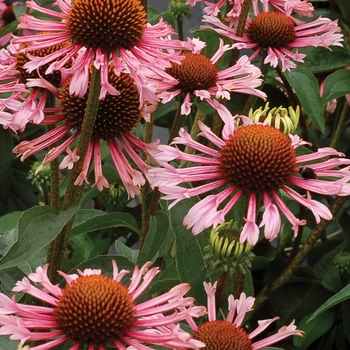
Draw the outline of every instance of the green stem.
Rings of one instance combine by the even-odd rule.
[[[238,266],[236,269],[236,270],[233,288],[233,295],[235,299],[239,299],[239,298],[241,294],[244,290],[245,285],[246,281],[246,276]]]
[[[299,105],[300,105],[300,103],[292,87],[289,83],[285,76],[282,72],[278,64],[275,69],[277,73],[281,79],[287,91],[287,93],[293,104],[293,108],[294,108]],[[302,110],[302,108],[300,108],[300,118],[299,120],[302,131],[302,136],[303,140],[308,141],[309,138],[308,133],[308,128],[306,123],[305,116]]]
[[[335,148],[339,140],[345,129],[345,123],[347,122],[348,116],[347,116],[349,108],[347,101],[346,100],[343,104],[343,106],[342,111],[333,136],[330,145],[330,147]]]
[[[177,22],[178,34],[179,40],[183,41],[184,37],[183,30],[183,18],[181,17],[182,18],[177,18]]]
[[[258,98],[258,96],[254,95],[249,95],[248,99],[243,109],[242,114],[247,116],[249,114],[249,110],[254,107]],[[264,79],[262,84],[260,87],[260,89],[262,89],[267,76],[269,71],[270,65],[268,64],[264,64],[264,58],[266,57],[262,57],[260,69],[262,73],[263,79]]]
[[[236,36],[242,37],[244,32],[245,27],[247,18],[252,1],[253,0],[245,0],[242,6],[242,9],[240,14],[236,31]],[[232,50],[231,55],[230,62],[230,66],[232,66],[237,62],[239,55],[239,49],[236,48]]]
[[[144,232],[148,232],[149,226],[148,217],[149,209],[148,211],[147,200],[147,196],[150,190],[150,186],[148,182],[147,181],[143,187],[142,186],[141,192],[142,196],[141,215],[141,231],[144,236]],[[154,119],[153,114],[151,114],[150,121],[151,122],[146,123],[145,128],[145,137],[144,139],[146,144],[148,144],[152,142],[153,137],[153,133]],[[145,161],[146,156],[147,155],[143,154],[144,159]],[[143,242],[144,240],[141,236],[141,241]]]
[[[151,217],[154,216],[156,211],[158,207],[158,203],[160,199],[160,193],[158,188],[156,187],[154,190],[145,220],[143,220],[143,229],[142,236],[140,240],[140,252],[142,249],[149,229]],[[183,102],[183,99],[180,99],[175,117],[169,134],[168,143],[166,144],[170,144],[175,137],[177,136],[185,118],[181,113],[181,106]]]
[[[185,118],[186,117],[181,114],[181,106],[183,103],[183,98],[181,98],[178,105],[175,117],[173,122],[172,127],[170,131],[167,144],[170,144],[173,140],[178,134],[180,129],[183,125]]]
[[[50,172],[51,182],[50,186],[51,194],[51,206],[58,210],[60,209],[60,184],[59,173],[60,175],[59,166],[59,159],[57,158],[50,162]],[[49,92],[48,98],[46,103],[46,107],[54,107],[55,105],[55,96],[50,93]],[[54,128],[53,124],[46,127],[48,131],[53,129]],[[54,147],[58,145],[56,144],[55,143]]]
[[[71,206],[79,204],[84,185],[78,186],[74,184],[76,180],[81,173],[87,149],[92,135],[95,122],[97,115],[99,103],[100,83],[100,71],[93,67],[92,68],[91,79],[85,115],[83,121],[79,137],[79,141],[77,149],[77,154],[80,158],[74,165],[72,169],[63,202],[62,207],[62,211],[66,210]],[[74,216],[64,227],[53,242],[50,244],[49,248],[47,261],[49,265],[48,275],[52,283],[56,283],[58,279],[56,271],[60,269],[63,262],[66,249],[70,233],[74,220]]]
[[[280,275],[274,280],[265,286],[260,292],[257,296],[254,305],[254,312],[256,312],[263,304],[270,295],[275,292],[279,289],[287,282],[300,266],[314,246],[323,230],[325,229],[329,222],[329,221],[322,219],[319,224],[317,224],[303,245],[300,249],[295,256],[293,260],[289,260],[286,266]],[[347,197],[336,197],[333,201],[330,206],[330,210],[334,215],[342,206],[349,198]]]
[[[198,140],[198,136],[197,136],[200,131],[200,129],[198,123],[200,121],[204,121],[206,117],[206,114],[202,111],[199,109],[198,109],[195,116],[193,123],[191,128],[190,135],[193,140]],[[186,145],[184,152],[188,154],[194,153],[194,151],[191,147],[187,146]],[[186,161],[181,161],[180,166],[181,167],[183,167],[185,165]]]
[[[228,270],[227,272],[223,272],[219,275],[217,283],[217,286],[215,295],[216,313],[220,309],[223,299],[225,295],[228,284],[229,279],[229,275]]]

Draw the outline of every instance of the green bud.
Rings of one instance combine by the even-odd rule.
[[[184,17],[190,18],[191,16],[191,6],[185,4],[186,0],[171,0],[169,6],[170,13],[177,19],[181,19],[180,20]]]
[[[253,112],[253,110],[251,109],[248,116],[254,123],[264,123],[273,126],[281,131],[285,134],[289,134],[294,133],[298,125],[299,121],[300,113],[300,109],[298,105],[295,110],[290,106],[288,109],[281,106],[270,109],[269,106],[269,102],[267,102],[264,108],[261,107]]]
[[[205,254],[204,258],[206,261],[210,273],[216,271],[220,274],[223,272],[228,272],[232,278],[233,277],[237,268],[240,268],[243,273],[246,273],[251,266],[251,261],[255,255],[251,251],[252,248],[247,240],[242,245],[239,241],[241,230],[237,228],[236,224],[231,220],[230,222],[224,223],[211,230],[210,239],[210,244],[205,249]]]

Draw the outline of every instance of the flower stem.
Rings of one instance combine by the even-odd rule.
[[[236,269],[234,282],[233,289],[233,295],[235,299],[239,299],[240,296],[243,291],[244,293],[244,290],[246,282],[246,274],[241,271],[240,267],[237,267]]]
[[[344,127],[346,122],[348,118],[347,113],[348,115],[349,106],[346,100],[345,99],[343,106],[342,111],[333,136],[332,135],[332,140],[330,144],[330,147],[335,148],[339,140],[345,129]]]
[[[250,109],[253,108],[258,98],[258,96],[253,95],[249,95],[249,96],[245,105],[243,109],[242,114],[247,116],[249,112]],[[260,87],[260,89],[262,89],[267,76],[269,71],[270,65],[268,64],[264,64],[264,57],[262,57],[260,68],[262,75],[264,79]]]
[[[236,31],[236,35],[240,37],[242,37],[244,32],[245,27],[247,18],[252,1],[253,0],[245,0],[242,6],[242,8],[238,21],[238,23]],[[237,62],[239,55],[240,50],[236,48],[232,50],[230,61],[230,66],[232,66]]]
[[[303,245],[292,260],[289,260],[286,266],[280,275],[274,280],[265,286],[260,292],[257,296],[254,306],[254,313],[258,310],[270,295],[275,292],[283,286],[296,271],[300,266],[314,246],[323,230],[324,230],[330,221],[322,219],[319,224],[317,224]],[[330,206],[330,210],[334,215],[343,205],[348,199],[348,197],[336,197],[333,201]]]
[[[51,186],[50,191],[51,189],[51,206],[58,210],[60,209],[60,190],[59,169],[59,160],[60,159],[56,158],[54,160],[50,162],[50,168]],[[55,105],[55,97],[53,94],[49,93],[48,98],[46,103],[46,107],[54,107]],[[53,124],[46,127],[48,131],[53,129],[54,128]],[[57,146],[58,145],[54,145],[53,147]]]
[[[215,295],[215,300],[216,308],[217,312],[219,310],[223,300],[228,284],[229,279],[229,275],[228,271],[221,273],[218,278],[217,287]]]
[[[74,205],[79,204],[81,196],[83,192],[83,185],[77,186],[74,184],[82,169],[86,152],[90,141],[98,111],[100,87],[100,71],[93,67],[92,68],[91,79],[87,103],[85,114],[80,134],[77,150],[77,154],[80,158],[74,165],[72,169],[61,209],[63,211]],[[54,241],[52,241],[49,247],[47,262],[49,263],[48,275],[52,283],[56,283],[58,278],[56,271],[60,269],[64,259],[64,256],[74,219],[74,216],[63,228]]]
[[[301,105],[292,87],[289,83],[285,76],[282,72],[278,64],[275,68],[275,69],[277,73],[281,79],[287,91],[289,98],[292,100],[293,106],[294,109],[297,105]],[[306,123],[305,116],[302,110],[302,108],[300,108],[300,118],[299,120],[302,131],[302,137],[304,141],[308,141],[309,139],[308,132],[308,128]]]
[[[200,131],[198,124],[199,121],[204,121],[206,118],[206,114],[202,111],[199,108],[196,113],[195,118],[192,125],[190,133],[190,135],[193,140],[197,140],[198,138],[198,136],[197,136]],[[188,154],[194,153],[194,151],[191,147],[187,146],[186,145],[184,152]],[[183,167],[185,165],[186,161],[181,161],[180,166],[181,167]]]
[[[157,209],[159,200],[161,195],[157,186],[154,190],[148,210],[142,209],[147,212],[146,218],[143,221],[142,236],[140,240],[140,251],[141,251],[145,241],[150,225],[151,216],[154,216]],[[185,118],[181,113],[181,106],[183,102],[183,99],[180,99],[175,117],[170,131],[167,144],[170,144],[177,135],[180,129]]]

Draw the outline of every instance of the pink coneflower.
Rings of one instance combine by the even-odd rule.
[[[0,98],[0,124],[6,129],[8,128],[14,131],[18,130],[19,128],[14,121],[13,114],[18,112],[22,107],[24,95],[27,90],[24,84],[18,81],[18,72],[16,68],[16,64],[14,59],[6,49],[0,49],[0,80],[5,83],[0,84],[0,94],[7,97]]]
[[[52,17],[52,20],[40,19],[28,14],[22,15],[19,19],[19,29],[30,29],[40,31],[50,29],[51,33],[13,38],[15,43],[29,43],[25,50],[31,59],[24,67],[30,72],[44,65],[49,64],[46,73],[50,73],[55,70],[62,70],[68,61],[72,59],[80,52],[79,58],[74,61],[70,70],[73,75],[70,90],[71,94],[75,93],[84,96],[88,82],[87,68],[93,64],[96,68],[101,70],[101,99],[105,97],[107,92],[112,95],[118,93],[108,80],[108,67],[111,59],[114,65],[114,72],[118,77],[121,72],[130,72],[140,92],[140,105],[146,97],[152,104],[158,99],[153,90],[144,85],[144,79],[154,75],[162,77],[163,81],[173,83],[174,79],[165,73],[164,69],[170,67],[170,61],[180,62],[181,57],[175,53],[169,54],[163,50],[183,49],[188,45],[180,41],[170,39],[170,35],[174,34],[174,30],[166,23],[162,21],[154,25],[147,24],[147,14],[139,0],[97,0],[93,1],[75,0],[58,0],[54,3],[59,7],[59,11],[50,10],[40,6],[33,0],[26,1],[28,8]],[[44,49],[49,46],[58,45],[70,40],[71,45],[43,58],[31,57],[29,53],[33,50]]]
[[[299,226],[307,224],[305,220],[298,220],[284,201],[287,196],[311,210],[317,222],[322,218],[330,220],[332,215],[328,208],[322,203],[312,199],[310,192],[326,195],[335,195],[344,196],[350,194],[350,181],[349,159],[340,158],[343,154],[330,147],[320,148],[316,152],[299,155],[295,151],[300,145],[308,144],[295,135],[286,135],[274,127],[262,124],[254,124],[249,118],[241,117],[247,123],[235,130],[236,123],[234,118],[225,122],[221,138],[215,135],[207,126],[200,122],[201,136],[215,145],[218,149],[214,149],[197,142],[183,129],[173,141],[174,146],[185,145],[197,151],[201,154],[186,154],[176,147],[166,146],[158,146],[158,152],[154,154],[155,159],[164,167],[150,170],[153,186],[159,186],[160,191],[166,195],[162,199],[175,200],[169,207],[170,208],[183,199],[202,195],[201,200],[190,209],[182,223],[188,228],[192,228],[192,234],[198,234],[206,228],[225,222],[225,217],[233,208],[239,199],[244,196],[247,200],[247,212],[245,216],[245,223],[239,240],[242,244],[247,238],[250,245],[255,245],[259,237],[259,227],[265,226],[265,237],[271,241],[278,235],[281,225],[280,211],[292,225],[295,235]],[[176,159],[196,165],[186,168],[176,168],[167,163]],[[264,207],[261,223],[257,224],[257,211],[262,203]],[[192,188],[179,186],[187,183],[192,183]],[[337,169],[343,165],[348,165],[344,168]],[[300,195],[296,189],[302,190]],[[204,193],[210,194],[203,198]],[[337,158],[324,159],[333,156]]]
[[[194,45],[192,52],[186,52],[182,54],[186,57],[180,64],[173,63],[171,68],[167,69],[168,73],[177,79],[178,83],[169,91],[159,95],[165,103],[171,100],[178,95],[183,94],[183,102],[181,108],[181,114],[188,115],[191,111],[192,102],[191,98],[195,97],[204,100],[218,112],[222,119],[228,118],[232,116],[226,107],[216,99],[230,99],[230,93],[233,92],[255,95],[265,99],[267,94],[255,88],[261,85],[262,82],[260,69],[249,62],[249,58],[246,56],[241,57],[236,64],[225,69],[218,70],[215,65],[225,52],[231,49],[228,45],[224,45],[222,40],[220,39],[218,51],[210,59],[200,53],[207,44],[197,39],[188,40]]]
[[[119,91],[119,95],[107,95],[99,104],[97,116],[92,135],[85,158],[82,171],[75,184],[80,186],[84,181],[88,183],[88,175],[91,159],[93,158],[95,178],[94,185],[101,191],[109,186],[108,182],[102,172],[102,159],[100,146],[101,142],[107,142],[111,156],[121,179],[130,197],[140,194],[140,188],[145,182],[144,174],[149,167],[140,157],[140,152],[146,152],[156,145],[158,141],[152,144],[147,145],[130,133],[138,125],[142,118],[147,118],[154,107],[146,104],[140,110],[139,105],[139,92],[130,74],[121,73],[119,77],[113,73],[113,67],[109,67],[109,80],[112,87]],[[69,81],[60,89],[59,100],[59,107],[49,109],[40,125],[59,125],[34,140],[21,142],[12,152],[22,155],[21,159],[23,160],[35,153],[55,144],[58,140],[63,140],[60,145],[51,149],[46,155],[44,160],[38,170],[65,152],[69,153],[60,164],[61,169],[68,167],[70,170],[79,158],[76,154],[77,149],[71,150],[70,147],[79,135],[83,121],[87,102],[88,92],[82,97],[70,95],[69,90],[70,85]],[[124,153],[126,153],[141,171],[134,169]]]
[[[27,94],[17,94],[18,100],[22,102],[20,108],[12,113],[12,118],[11,129],[23,131],[26,126],[29,122],[37,124],[41,122],[44,118],[44,111],[49,94],[53,94],[54,96],[58,96],[58,88],[61,87],[67,78],[67,74],[62,74],[59,70],[46,75],[45,73],[47,66],[42,66],[36,70],[30,73],[23,67],[29,60],[28,55],[20,51],[27,46],[24,44],[11,44],[7,46],[7,50],[3,49],[2,53],[12,65],[12,71],[7,71],[0,67],[0,73],[5,80],[13,80],[12,84],[17,85],[20,93],[20,86],[25,85]],[[70,45],[68,41],[59,45],[55,45],[44,49],[32,51],[30,56],[42,58],[63,48]],[[0,90],[4,90],[7,86],[0,84]],[[70,67],[68,61],[65,68]]]
[[[230,26],[238,24],[238,18],[241,12],[244,0],[221,0],[212,2],[200,0],[189,0],[185,3],[194,7],[198,2],[203,2],[206,6],[202,11],[208,15],[218,16],[223,6],[227,5],[228,7],[226,11],[227,14],[225,19],[229,24]],[[306,16],[311,17],[314,9],[311,3],[307,0],[252,0],[252,6],[257,10],[261,3],[267,4],[276,10],[284,12],[289,15],[296,13],[302,16]]]
[[[240,298],[235,300],[231,294],[228,299],[228,313],[225,320],[217,319],[216,314],[215,297],[217,281],[213,284],[203,282],[207,295],[208,321],[198,326],[193,322],[188,322],[194,331],[194,338],[203,342],[206,344],[205,350],[222,350],[226,349],[235,350],[255,350],[262,349],[278,342],[290,336],[302,336],[304,332],[297,329],[293,321],[290,325],[280,328],[277,333],[257,341],[252,340],[266,329],[275,321],[279,319],[279,316],[271,319],[262,320],[258,322],[258,327],[249,334],[242,326],[246,313],[253,310],[253,306],[255,301],[255,297],[247,297],[245,293],[241,293]]]
[[[0,27],[3,27],[7,25],[16,20],[16,17],[14,13],[13,8],[19,2],[15,2],[15,3],[8,6],[5,2],[5,0],[0,0]],[[8,43],[11,38],[12,33],[8,33],[1,37],[0,38],[0,46],[4,46]]]
[[[205,21],[214,26],[214,28],[210,27],[220,34],[235,41],[233,47],[240,49],[252,49],[253,52],[249,59],[252,60],[262,52],[266,52],[264,63],[276,68],[280,61],[282,65],[282,71],[289,70],[296,67],[295,62],[303,62],[305,55],[298,52],[298,48],[313,47],[317,47],[342,46],[341,42],[343,35],[339,33],[341,30],[337,23],[337,20],[333,21],[327,18],[320,17],[316,20],[305,23],[298,20],[291,16],[291,12],[296,10],[298,4],[302,4],[305,2],[281,1],[272,1],[276,6],[278,3],[285,4],[284,11],[271,11],[270,1],[262,1],[262,11],[260,6],[253,6],[254,9],[252,18],[248,17],[246,23],[245,30],[242,37],[236,35],[236,29],[232,27],[232,23],[226,25],[217,18],[212,15],[203,17]],[[300,9],[299,13],[304,13]],[[304,5],[308,4],[306,1]]]
[[[113,267],[113,276],[102,275],[100,269],[86,269],[70,275],[59,272],[67,284],[62,288],[50,282],[47,275],[48,265],[37,268],[35,273],[31,273],[16,284],[12,291],[25,293],[44,303],[46,306],[28,305],[16,302],[16,295],[11,299],[4,294],[0,293],[0,335],[10,335],[11,340],[19,340],[22,346],[27,342],[39,342],[37,346],[30,346],[30,350],[50,350],[62,344],[71,344],[70,349],[79,349],[84,346],[90,349],[107,349],[108,345],[120,350],[129,345],[141,350],[152,349],[142,343],[158,345],[168,348],[187,349],[197,349],[205,345],[197,341],[191,339],[191,335],[174,325],[188,317],[199,317],[205,313],[205,307],[193,307],[193,298],[183,296],[189,291],[190,287],[187,283],[179,284],[163,294],[152,299],[138,303],[137,300],[158,273],[159,268],[148,269],[151,263],[147,263],[139,269],[136,265],[133,271],[130,284],[127,286],[122,283],[123,278],[131,271],[123,270],[119,271],[115,261],[112,261]],[[172,331],[164,326],[174,326]]]

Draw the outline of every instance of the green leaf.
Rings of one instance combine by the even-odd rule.
[[[323,133],[325,132],[325,124],[323,110],[323,101],[320,95],[318,82],[312,73],[306,69],[301,68],[295,69],[289,72],[285,72],[285,75],[289,83],[294,89],[303,109],[306,113],[311,119],[318,129]]]
[[[23,213],[22,211],[16,211],[11,213],[3,215],[4,216],[0,217],[0,234],[10,230],[14,229],[17,225],[18,220]]]
[[[150,227],[149,231],[147,235],[142,249],[140,253],[139,260],[139,264],[142,265],[148,261],[152,261],[154,262],[157,257],[160,250],[167,236],[169,224],[169,218],[167,214],[163,212],[159,211],[151,218]]]
[[[18,341],[10,340],[8,336],[0,336],[0,349],[13,350],[17,350],[18,348],[19,343]]]
[[[307,349],[309,345],[313,343],[315,340],[319,338],[324,334],[332,327],[334,320],[334,312],[328,311],[323,314],[319,319],[309,322],[308,319],[309,315],[307,315],[302,319],[298,325],[298,329],[305,331],[303,337],[294,337],[293,341],[298,350],[302,350]]]
[[[328,309],[344,301],[345,300],[350,299],[350,285],[348,285],[345,287],[336,294],[330,298],[315,311],[311,316],[308,321],[308,322],[313,320],[313,319],[317,317]]]
[[[149,289],[142,295],[146,297],[148,296],[150,297],[153,295],[159,295],[165,291],[163,290],[168,290],[181,282],[177,273],[176,264],[174,260],[172,260],[172,262],[168,264],[166,268],[164,269],[162,268],[161,272],[156,280],[151,284]]]
[[[209,244],[209,230],[206,230],[196,236],[192,235],[191,231],[187,230],[182,224],[183,219],[188,212],[190,208],[197,201],[194,199],[190,199],[179,203],[169,212],[171,229],[175,238],[176,253],[176,263],[177,269],[181,282],[186,282],[191,285],[191,289],[188,294],[194,297],[198,305],[206,305],[206,294],[204,291],[203,282],[208,280],[206,266],[203,257],[202,248]]]
[[[47,206],[36,206],[24,212],[18,221],[18,226],[15,230],[17,231],[18,237],[16,241],[4,257],[0,261],[0,269],[4,269],[17,266],[23,263],[40,250],[51,242],[78,210],[78,206],[75,206],[65,211],[58,214],[54,208]],[[4,237],[8,239],[8,232],[0,237],[0,246],[2,246],[2,240]]]
[[[346,94],[350,93],[350,70],[346,69],[342,69],[333,73],[326,77],[323,95],[322,97],[325,104],[332,100],[340,97]]]
[[[316,48],[312,47],[299,50],[303,53],[307,55],[304,59],[305,63],[298,66],[301,68],[307,68],[311,72],[315,74],[320,73],[333,71],[338,69],[342,69],[349,65],[350,55],[350,49],[348,45],[343,43],[345,47],[332,46],[332,51],[325,48],[319,47]],[[343,1],[348,2],[348,0]]]
[[[121,212],[107,213],[109,214],[104,213],[103,216],[100,211],[97,211],[96,216],[89,218],[87,214],[86,219],[81,218],[79,223],[75,224],[71,232],[72,236],[83,233],[86,233],[107,228],[114,227],[126,227],[135,232],[139,234],[140,233],[137,227],[137,222],[131,214]],[[89,211],[92,215],[93,210]]]
[[[138,254],[139,250],[135,250],[130,248],[123,243],[119,240],[116,240],[115,245],[116,248],[119,255],[122,256],[135,263],[137,262]]]

